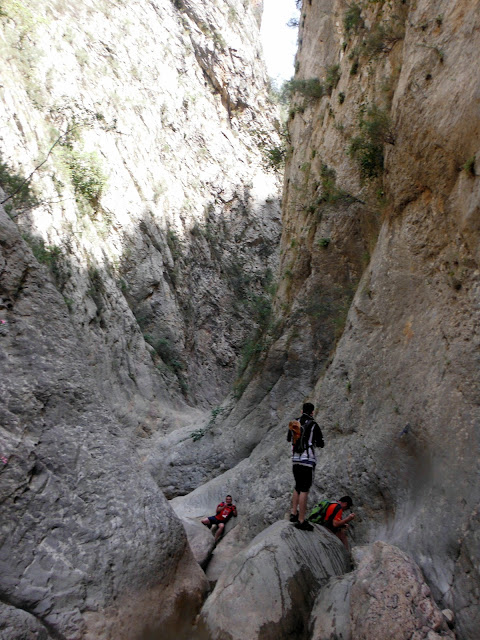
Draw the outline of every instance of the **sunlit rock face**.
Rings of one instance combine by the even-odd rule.
[[[63,295],[77,332],[86,345],[92,374],[117,416],[138,428],[140,434],[191,422],[196,414],[185,410],[185,404],[209,409],[222,399],[235,377],[240,351],[261,320],[270,295],[280,227],[279,174],[265,166],[269,149],[278,145],[276,111],[268,97],[258,33],[258,3],[232,2],[163,1],[150,3],[98,2],[55,2],[5,3],[0,24],[4,38],[1,118],[3,123],[0,151],[9,171],[28,175],[39,166],[32,179],[39,203],[34,209],[17,197],[16,220],[32,243],[44,242],[56,285]]]

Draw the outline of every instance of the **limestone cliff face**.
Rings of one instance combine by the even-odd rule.
[[[2,375],[0,418],[1,447],[0,498],[2,508],[0,565],[1,581],[0,632],[5,640],[23,637],[50,638],[139,638],[160,628],[178,628],[179,611],[183,610],[186,622],[201,604],[207,584],[191,553],[182,527],[140,460],[123,428],[111,415],[89,372],[82,342],[72,335],[72,325],[61,295],[47,278],[13,223],[2,210],[0,220],[1,253],[0,260],[2,300],[9,299],[8,319],[0,325]]]
[[[0,9],[2,75],[0,109],[0,348],[1,362],[0,409],[1,579],[0,635],[7,640],[34,633],[37,638],[143,638],[161,631],[164,637],[180,637],[182,626],[190,624],[203,599],[207,581],[190,552],[182,526],[145,467],[145,457],[139,454],[138,437],[189,423],[197,429],[203,415],[223,397],[234,379],[241,349],[268,307],[280,228],[279,175],[265,166],[265,151],[278,144],[276,111],[269,99],[258,40],[258,2],[227,1],[91,2],[7,2]],[[32,175],[28,188],[21,180]]]
[[[28,175],[39,166],[32,179],[38,204],[35,208],[17,196],[7,203],[17,205],[11,213],[51,270],[89,355],[91,371],[118,417],[145,432],[182,423],[186,404],[209,408],[221,401],[235,377],[240,351],[259,321],[262,305],[268,304],[271,273],[275,267],[279,230],[279,175],[265,168],[265,152],[278,143],[275,109],[269,100],[258,38],[258,3],[165,1],[146,4],[116,2],[76,3],[74,7],[62,2],[3,3],[1,19],[5,72],[2,77],[2,161],[8,172],[1,181],[8,195],[12,190],[12,173]]]
[[[478,510],[479,379],[478,374],[479,217],[478,150],[478,75],[471,61],[478,44],[479,8],[471,2],[394,1],[349,3],[335,0],[307,0],[303,3],[289,126],[291,145],[285,174],[283,227],[277,308],[279,323],[249,371],[251,379],[240,401],[212,433],[205,458],[229,461],[230,470],[175,502],[179,514],[200,514],[212,496],[228,488],[244,508],[231,543],[244,539],[287,512],[291,481],[285,436],[286,424],[308,398],[318,406],[317,418],[324,432],[327,447],[321,452],[312,498],[352,494],[357,518],[353,532],[355,543],[385,540],[412,554],[424,573],[438,602],[456,611],[458,637],[474,639],[478,634]],[[254,449],[247,460],[234,453]]]
[[[325,82],[337,64],[338,83],[325,98],[293,117],[312,124],[312,136],[307,135],[308,128],[296,124],[306,137],[298,140],[336,171],[338,217],[350,217],[350,209],[341,205],[346,193],[365,202],[365,217],[377,214],[380,227],[379,237],[358,287],[333,362],[311,396],[321,406],[320,419],[326,428],[331,449],[320,470],[322,491],[354,490],[363,504],[362,536],[385,536],[414,554],[434,588],[435,595],[457,611],[459,636],[474,638],[478,621],[478,572],[470,570],[478,563],[478,537],[475,524],[480,500],[475,480],[478,473],[479,400],[478,355],[478,184],[475,167],[480,122],[475,108],[478,80],[469,62],[480,17],[478,9],[467,2],[435,3],[363,3],[357,18],[344,3],[305,4],[305,39],[309,42],[308,22],[329,24],[338,45],[321,59],[320,66],[314,69],[299,50],[299,78],[318,77]],[[338,244],[335,226],[326,229],[324,217],[314,225],[319,235],[332,237],[326,254]],[[299,175],[291,164],[290,182]]]

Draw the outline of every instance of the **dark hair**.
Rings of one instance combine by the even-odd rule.
[[[233,497],[229,494],[227,494],[226,497],[231,497],[231,498]]]
[[[303,406],[303,413],[305,413],[309,415],[313,412],[314,408],[314,405],[311,403],[305,403]]]
[[[353,502],[351,497],[349,496],[345,496],[341,498],[340,497],[339,502],[342,502],[347,503],[348,507],[346,508],[349,508],[353,506]]]

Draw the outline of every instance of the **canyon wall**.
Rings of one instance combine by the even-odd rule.
[[[30,628],[41,637],[139,638],[160,628],[178,635],[180,617],[188,627],[206,592],[205,576],[194,562],[179,518],[204,518],[227,493],[232,493],[240,514],[216,549],[209,570],[212,583],[261,531],[288,514],[292,483],[286,428],[305,400],[314,401],[326,444],[320,455],[310,500],[352,495],[357,516],[349,538],[352,545],[366,545],[377,580],[380,554],[402,559],[418,577],[422,599],[428,588],[439,607],[453,609],[457,638],[475,640],[479,621],[478,458],[479,416],[478,85],[473,59],[479,43],[480,9],[468,0],[303,1],[286,136],[268,97],[258,38],[260,3],[244,1],[80,2],[74,6],[53,2],[5,2],[1,8],[2,52],[8,71],[2,78],[1,181],[2,190],[0,339],[2,346],[1,490],[2,494],[2,622],[7,639]],[[327,588],[333,600],[354,585],[356,628],[361,628],[362,572]],[[286,157],[283,197],[279,192],[280,175],[270,162],[283,151]],[[316,611],[328,608],[318,595]],[[29,189],[20,179],[33,173]],[[214,591],[205,611],[219,598]]]
[[[92,373],[119,418],[144,432],[181,425],[188,406],[210,409],[222,399],[234,380],[239,353],[268,306],[280,228],[279,174],[268,167],[268,150],[278,145],[276,110],[269,98],[258,35],[258,2],[171,2],[163,1],[145,6],[115,2],[85,2],[72,7],[65,2],[6,2],[2,10],[3,58],[6,64],[2,89],[2,164],[5,189],[9,195],[19,175],[31,175],[36,207],[32,207],[28,194],[21,193],[5,203],[40,259],[49,266],[76,328],[90,354]]]
[[[269,97],[258,34],[261,3],[248,1],[66,2],[62,0],[23,2],[5,0],[0,8],[0,40],[2,68],[0,115],[0,331],[1,377],[0,465],[1,521],[0,636],[12,639],[32,634],[39,638],[143,638],[159,632],[180,638],[182,625],[189,626],[204,597],[207,581],[191,554],[183,528],[146,468],[142,447],[151,434],[190,424],[191,432],[210,420],[211,412],[232,385],[242,350],[270,307],[280,228],[280,174],[269,164],[269,150],[279,145],[277,111]]]

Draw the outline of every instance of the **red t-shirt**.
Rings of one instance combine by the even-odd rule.
[[[222,501],[217,507],[216,519],[226,522],[233,514],[233,512],[235,509],[235,505],[231,504],[232,505],[228,505]],[[221,511],[217,511],[221,508]]]
[[[329,522],[329,520],[338,504],[339,503],[331,503],[327,509],[325,516],[325,522]],[[342,508],[340,508],[333,519],[333,521],[337,522],[341,520],[343,516],[343,512]],[[335,529],[338,527],[333,527],[333,523],[331,528]]]

